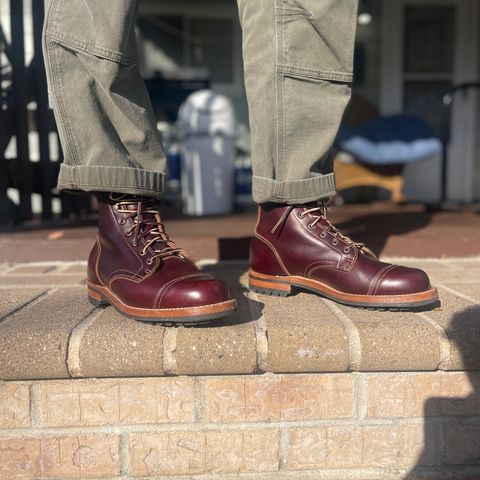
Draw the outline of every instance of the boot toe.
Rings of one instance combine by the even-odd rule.
[[[428,275],[424,271],[420,269],[401,266],[394,266],[381,281],[375,292],[378,295],[401,295],[418,293],[427,291],[432,288]]]
[[[223,281],[210,277],[182,279],[167,287],[160,295],[157,302],[157,308],[180,308],[197,307],[225,302],[231,299],[227,285]]]

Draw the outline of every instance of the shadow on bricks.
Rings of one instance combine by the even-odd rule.
[[[355,240],[366,244],[376,255],[381,255],[384,250],[390,236],[395,236],[404,235],[424,228],[431,224],[434,213],[426,211],[422,212],[415,211],[413,212],[404,211],[402,212],[389,213],[375,212],[368,215],[357,216],[347,221],[344,221],[338,224],[338,228]]]
[[[479,369],[480,351],[480,304],[463,310],[454,316],[446,332],[450,342],[456,345],[462,353],[463,369],[468,376],[471,391],[467,397],[432,397],[425,402],[424,409],[425,428],[424,433],[424,449],[418,460],[416,466],[406,475],[405,480],[444,479],[479,480],[478,468],[480,464],[480,373]],[[439,470],[432,478],[432,472],[426,473],[426,465],[434,466],[441,465]],[[475,469],[475,473],[460,473],[460,466],[470,466]],[[466,341],[466,336],[470,337],[470,341]]]
[[[202,272],[209,273],[213,275],[217,278],[224,281],[227,285],[233,298],[237,299],[238,305],[236,312],[232,315],[221,320],[214,321],[216,322],[200,324],[190,327],[196,329],[222,327],[247,323],[258,320],[262,317],[263,313],[264,304],[253,299],[249,294],[247,283],[247,274],[248,266],[244,261],[238,262],[226,262],[218,264],[205,265],[200,268]]]

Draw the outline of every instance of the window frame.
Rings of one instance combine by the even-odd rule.
[[[456,9],[455,16],[454,59],[452,81],[454,85],[464,82],[473,81],[480,76],[479,40],[480,2],[473,0],[383,0],[382,5],[381,48],[381,76],[380,109],[383,115],[399,113],[403,110],[405,76],[403,71],[404,51],[405,6],[450,6]],[[452,110],[451,123],[451,137],[448,149],[447,176],[447,200],[465,202],[471,202],[474,197],[474,184],[477,128],[480,128],[480,113],[476,111],[479,100],[478,90],[471,90],[467,98],[463,99],[457,94]]]
[[[238,20],[238,12],[235,5],[214,5],[207,2],[187,3],[182,4],[170,3],[164,1],[160,2],[153,0],[140,2],[139,15],[165,15],[180,16],[184,18],[187,24],[193,19],[222,19],[232,21],[233,30],[232,31],[232,82],[227,83],[219,82],[212,82],[212,87],[219,93],[236,98],[243,89],[243,78],[242,55],[241,45],[242,41],[241,31]],[[189,59],[189,50],[187,44],[184,47],[184,58]]]

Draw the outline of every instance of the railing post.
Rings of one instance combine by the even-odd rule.
[[[27,69],[25,63],[24,30],[23,0],[10,0],[11,26],[12,62],[13,103],[17,153],[17,157],[16,161],[20,163],[21,176],[20,183],[20,213],[22,221],[27,220],[32,218],[32,207],[31,202],[32,184],[31,165],[29,153],[28,136],[29,131],[27,110],[28,98],[28,80]]]
[[[52,217],[52,163],[50,158],[49,139],[49,134],[51,130],[51,113],[49,109],[46,75],[44,67],[42,47],[42,35],[44,12],[44,0],[32,0],[32,7],[34,45],[33,74],[34,81],[32,86],[37,105],[35,116],[36,129],[38,133],[40,165],[41,178],[42,212],[42,219],[48,219]]]
[[[6,113],[3,108],[3,68],[4,66],[1,61],[2,57],[0,57],[0,225],[5,225],[9,223],[10,219],[7,192],[7,169],[6,160],[4,156],[4,147],[6,143]],[[4,43],[3,35],[0,35],[0,53],[7,47]]]

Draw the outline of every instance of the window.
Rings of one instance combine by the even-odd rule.
[[[178,72],[184,68],[197,68],[206,72],[210,80],[215,83],[230,84],[234,82],[234,65],[233,61],[234,35],[234,23],[232,19],[226,18],[215,18],[189,17],[185,15],[146,15],[139,17],[138,24],[142,39],[147,45],[141,46],[147,71],[151,72],[170,73]]]
[[[438,7],[410,6],[405,9],[405,45],[403,66],[404,90],[404,108],[406,112],[422,116],[440,135],[444,116],[443,98],[452,85],[453,75],[454,23],[455,7]]]

